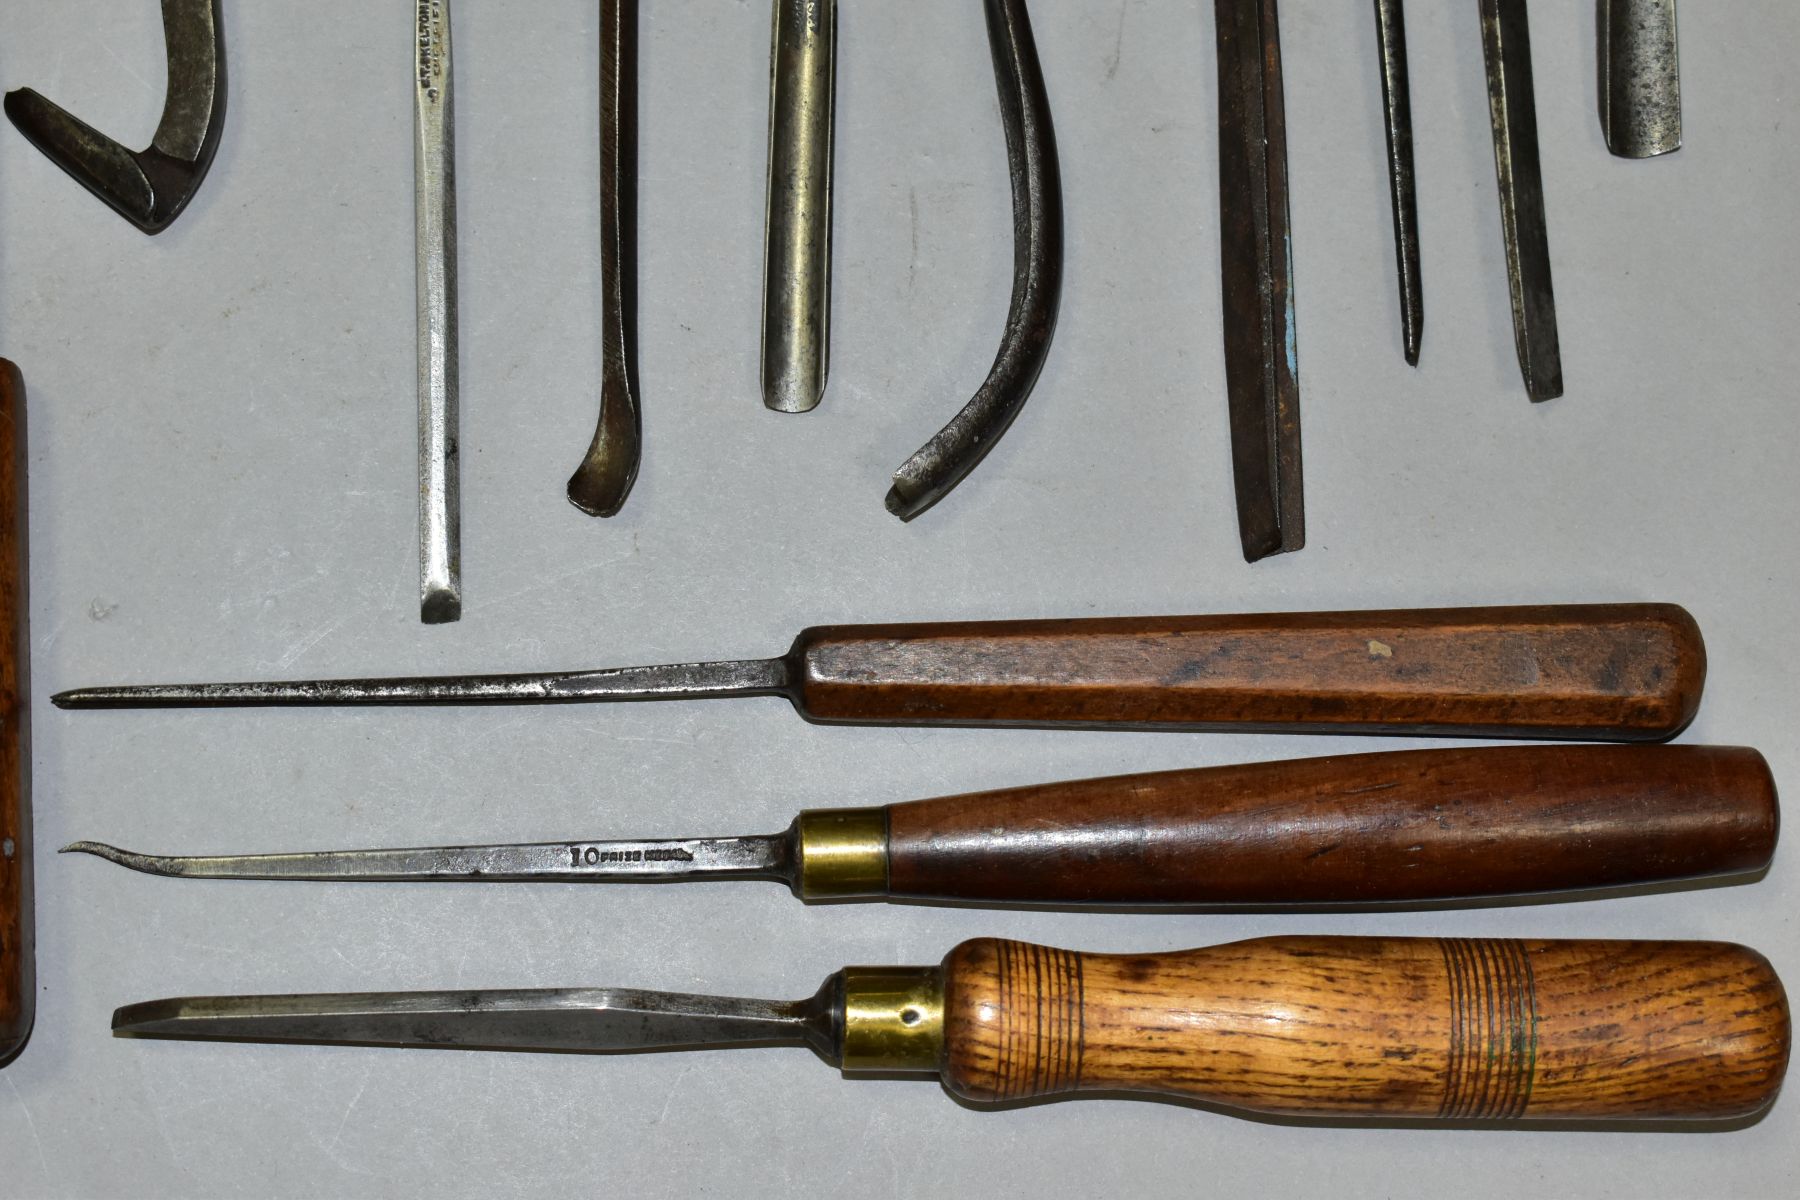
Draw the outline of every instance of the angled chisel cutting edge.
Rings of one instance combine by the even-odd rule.
[[[1480,13],[1503,232],[1517,354],[1528,395],[1534,403],[1562,396],[1563,386],[1535,108],[1526,0],[1480,0]]]
[[[1410,365],[1419,364],[1424,316],[1417,207],[1417,194],[1403,0],[1375,0],[1387,147],[1405,358]]]
[[[158,1000],[118,1009],[112,1018],[115,1036],[593,1053],[785,1045],[808,1048],[846,1072],[937,1076],[951,1093],[978,1103],[999,1103],[1088,1092],[1132,1091],[1284,1116],[1482,1121],[1525,1119],[1730,1119],[1754,1114],[1775,1096],[1786,1070],[1791,1032],[1785,992],[1767,958],[1745,947],[1717,942],[1563,941],[1289,936],[1169,953],[1099,956],[992,938],[963,942],[936,967],[848,967],[832,976],[810,999],[785,1002],[619,989],[579,989],[206,997]]]
[[[1215,0],[1218,63],[1222,281],[1225,357],[1234,477],[1242,548],[1247,562],[1303,548],[1305,538],[1294,286],[1285,130],[1276,0]]]
[[[591,445],[565,488],[570,502],[591,516],[610,517],[621,511],[637,478],[641,457],[641,415],[638,400],[637,343],[637,112],[638,0],[601,0],[600,210],[602,291],[602,382],[600,408]]]
[[[828,374],[831,261],[831,218],[837,18],[837,0],[774,0],[763,319],[762,384],[765,406],[787,414],[812,411],[822,400]]]
[[[18,129],[49,158],[138,229],[153,235],[168,227],[184,210],[208,172],[220,141],[226,108],[226,66],[219,0],[161,0],[167,62],[167,92],[163,114],[148,148],[132,152],[28,87],[6,94],[5,111]]]
[[[955,488],[982,460],[1011,425],[1029,397],[1047,357],[1057,319],[1063,272],[1064,236],[1060,170],[1047,93],[1024,0],[984,0],[1008,156],[1012,192],[1015,259],[1013,289],[1002,342],[987,379],[961,412],[896,471],[885,507],[905,522],[919,516]]]
[[[1615,155],[1628,158],[1649,158],[1677,151],[1682,145],[1682,119],[1676,0],[1597,0],[1597,33],[1600,118],[1609,150]]]
[[[1410,903],[1620,887],[1761,870],[1772,857],[1778,826],[1776,792],[1767,764],[1753,749],[1680,746],[1511,746],[1373,754],[1125,776],[954,796],[872,808],[808,810],[782,834],[691,840],[609,841],[226,856],[152,856],[85,841],[66,846],[140,871],[170,877],[332,881],[659,882],[756,878],[786,883],[802,900],[893,899],[979,904],[1180,906]]]
[[[802,632],[786,656],[771,659],[515,675],[101,687],[62,692],[51,699],[61,708],[573,703],[781,696],[812,722],[856,724],[1267,730],[1642,741],[1668,739],[1687,725],[1699,705],[1705,674],[1705,650],[1694,619],[1677,605],[1629,604],[815,627]]]

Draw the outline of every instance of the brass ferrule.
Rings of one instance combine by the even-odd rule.
[[[941,969],[934,967],[850,967],[843,970],[844,1006],[842,1069],[847,1072],[939,1072],[944,1046],[944,987]]]
[[[886,808],[804,810],[795,821],[794,836],[796,865],[794,892],[805,901],[886,897],[888,890],[888,816]]]

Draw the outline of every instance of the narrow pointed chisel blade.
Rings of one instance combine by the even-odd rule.
[[[1402,0],[1375,0],[1390,184],[1405,360],[1416,367],[1420,357],[1424,313],[1409,77]]]
[[[1597,0],[1600,117],[1609,150],[1618,157],[1647,158],[1672,153],[1682,146],[1682,117],[1677,22],[1675,0]]]
[[[115,1036],[181,1039],[600,1053],[759,1045],[822,1045],[816,1003],[777,1002],[627,989],[546,989],[530,990],[191,997],[142,1002],[115,1010],[112,1025]]]
[[[1517,352],[1528,395],[1534,403],[1562,396],[1563,388],[1533,86],[1526,0],[1479,0],[1499,195]]]
[[[1276,0],[1215,0],[1218,53],[1222,279],[1225,357],[1235,485],[1242,547],[1248,562],[1305,545],[1297,356],[1285,134]]]

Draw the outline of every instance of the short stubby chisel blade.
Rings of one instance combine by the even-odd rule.
[[[1404,354],[1408,364],[1416,366],[1420,357],[1424,311],[1409,77],[1402,0],[1375,0],[1390,184],[1401,309]]]
[[[1219,92],[1222,279],[1225,357],[1235,486],[1243,551],[1248,561],[1300,549],[1305,541],[1294,285],[1288,199],[1288,179],[1276,0],[1216,0]]]
[[[1609,150],[1618,157],[1648,158],[1671,153],[1682,146],[1682,117],[1677,22],[1675,0],[1597,0],[1597,39],[1600,118]]]
[[[1534,403],[1556,398],[1564,394],[1535,107],[1526,0],[1479,0],[1503,233],[1517,353],[1528,395]]]

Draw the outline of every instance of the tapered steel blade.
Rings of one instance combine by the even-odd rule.
[[[309,681],[255,682],[96,687],[71,690],[52,696],[52,703],[63,709],[206,707],[515,704],[649,701],[787,695],[789,686],[788,669],[783,659],[617,668],[585,672]]]
[[[422,622],[435,625],[461,619],[458,312],[452,52],[449,1],[420,5],[415,48],[415,212],[417,332],[420,609]]]
[[[1277,12],[1275,0],[1215,0],[1219,88],[1222,277],[1225,359],[1238,516],[1244,556],[1249,561],[1302,548],[1305,541],[1295,307],[1284,117]]]
[[[626,1052],[764,1045],[830,1046],[820,1001],[782,1002],[624,989],[521,990],[196,997],[150,1001],[116,1009],[111,1026],[115,1036],[159,1038],[569,1052]]]
[[[1625,158],[1647,158],[1674,152],[1682,146],[1682,118],[1676,0],[1597,0],[1600,118],[1610,152]]]
[[[1409,77],[1402,0],[1375,0],[1390,184],[1405,360],[1416,367],[1420,356],[1424,315]]]
[[[1479,0],[1501,213],[1517,353],[1528,395],[1536,403],[1564,394],[1539,150],[1526,0]]]
[[[706,879],[759,879],[787,881],[790,859],[780,834],[716,839],[601,841],[213,856],[166,856],[142,854],[95,842],[79,841],[63,848],[62,853],[87,853],[140,872],[168,877],[308,881],[660,882]]]

